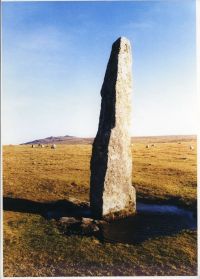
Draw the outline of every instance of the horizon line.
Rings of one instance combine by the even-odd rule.
[[[93,139],[96,137],[86,137],[88,136],[83,137],[79,136],[66,135],[64,136],[50,136],[42,138],[32,140],[20,143],[1,143],[1,146],[14,145],[21,145],[26,144],[30,142],[30,143],[36,141],[47,139],[51,137],[56,138],[66,137],[70,137],[76,139],[78,138],[83,139]],[[167,134],[169,135],[163,134],[165,135],[153,135],[135,136],[131,135],[131,138],[153,138],[170,137],[196,137],[197,139],[197,134]]]

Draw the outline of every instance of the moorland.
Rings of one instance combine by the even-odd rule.
[[[3,146],[3,185],[4,207],[3,220],[4,276],[102,276],[167,275],[197,275],[197,231],[187,229],[171,235],[154,237],[137,244],[115,243],[104,242],[94,236],[66,235],[60,229],[56,220],[44,218],[37,209],[37,206],[53,202],[66,200],[76,204],[84,203],[88,205],[89,199],[90,169],[90,162],[92,146],[90,142],[74,144],[72,140],[69,144],[57,144],[56,149],[51,149],[50,146],[31,148],[31,145],[11,145]],[[174,204],[190,210],[195,214],[197,206],[197,156],[196,137],[182,137],[141,138],[135,139],[132,144],[133,166],[132,182],[137,192],[137,201],[153,202],[159,204]],[[18,209],[15,204],[22,204]],[[10,207],[6,206],[9,200]]]

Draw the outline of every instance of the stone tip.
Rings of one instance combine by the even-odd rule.
[[[113,43],[112,48],[113,50],[117,50],[119,51],[120,49],[124,49],[125,46],[125,49],[127,45],[129,49],[131,48],[131,44],[129,40],[125,37],[120,37]]]
[[[122,36],[123,37],[119,37],[113,44],[118,44],[125,43],[129,43],[130,45],[130,42],[127,38]]]

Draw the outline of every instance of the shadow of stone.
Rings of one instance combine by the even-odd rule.
[[[3,209],[7,211],[22,212],[26,213],[39,214],[46,219],[55,219],[58,228],[63,234],[70,235],[96,236],[102,242],[137,244],[151,238],[162,236],[171,236],[180,232],[188,229],[192,230],[197,228],[197,219],[193,212],[189,210],[183,209],[177,206],[168,205],[168,206],[163,205],[163,210],[159,212],[154,210],[154,207],[160,210],[160,206],[153,204],[151,209],[148,204],[138,204],[138,212],[133,216],[108,222],[101,222],[100,220],[94,219],[91,213],[89,205],[86,203],[76,203],[66,200],[61,200],[54,202],[37,202],[25,199],[18,198],[4,197],[3,200]],[[70,218],[75,220],[70,224]],[[89,225],[83,222],[88,222],[89,219]]]
[[[184,230],[195,230],[197,227],[197,221],[195,217],[191,211],[191,215],[182,215],[171,213],[155,213],[139,212],[134,216],[123,219],[117,220],[107,224],[103,224],[102,229],[102,233],[104,241],[113,243],[117,242],[131,244],[138,244],[146,240],[157,237],[166,236],[171,236],[176,234]]]
[[[3,197],[3,209],[6,211],[22,212],[27,213],[38,214],[42,216],[47,219],[58,219],[64,216],[73,217],[91,217],[90,208],[86,203],[81,203],[77,204],[67,200],[60,200],[53,202],[38,202],[20,198]]]

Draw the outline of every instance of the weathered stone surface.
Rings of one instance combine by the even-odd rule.
[[[136,199],[135,190],[132,184],[132,165],[131,142],[130,128],[131,122],[131,102],[132,80],[132,62],[131,47],[130,43],[127,39],[122,37],[117,40],[113,45],[104,80],[101,91],[102,100],[98,131],[95,139],[93,145],[91,164],[90,199],[90,203],[93,214],[98,217],[111,218],[127,215],[134,213],[136,209]]]

